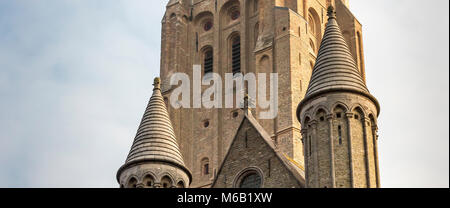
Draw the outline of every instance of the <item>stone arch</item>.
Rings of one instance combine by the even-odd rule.
[[[272,66],[270,57],[267,55],[263,55],[259,60],[259,64],[258,62],[259,68],[258,73],[265,73],[269,74],[272,73]]]
[[[308,24],[309,26],[309,28],[313,28],[314,32],[313,35],[315,35],[318,37],[320,37],[321,33],[321,19],[318,13],[314,8],[310,7],[308,10]],[[314,21],[312,22],[310,22],[310,20]],[[312,25],[309,25],[311,23],[313,23]],[[313,19],[309,19],[310,17]],[[311,30],[310,32],[312,32]]]
[[[348,105],[344,104],[346,103],[340,102],[336,102],[331,108],[333,112],[336,112],[337,109],[340,108],[344,111],[342,112],[345,113],[349,111],[349,109]]]
[[[205,47],[204,45],[200,51],[201,53],[201,58],[203,73],[206,74],[214,72],[214,50],[212,46],[210,45],[206,45]]]
[[[228,54],[229,54],[228,62],[230,66],[228,72],[239,73],[241,72],[242,63],[241,62],[242,49],[241,46],[241,37],[239,31],[234,31],[236,32],[231,33],[228,38],[228,46],[229,50]]]
[[[307,19],[308,23],[308,32],[312,38],[314,43],[314,51],[316,52],[318,51],[322,36],[322,29],[320,16],[314,8],[310,7],[308,10],[308,15]]]
[[[327,109],[323,107],[319,107],[316,111],[315,115],[315,119],[320,123],[321,122],[325,122],[326,120],[326,116],[328,115],[327,110],[324,109]]]
[[[204,176],[210,175],[210,161],[208,157],[204,157],[200,162],[200,167],[201,175]]]
[[[155,187],[154,186],[156,180],[156,176],[153,173],[149,172],[147,172],[142,179],[142,184],[143,182],[144,187],[149,188]]]
[[[222,28],[229,24],[239,20],[241,18],[240,15],[241,11],[242,11],[240,7],[240,1],[238,0],[230,0],[223,5],[220,10],[220,14],[221,26]],[[236,14],[239,13],[239,17],[237,19],[233,19],[232,16]]]
[[[359,113],[361,117],[361,119],[367,118],[367,116],[366,112],[363,107],[359,104],[355,104],[352,108],[351,112],[354,113]]]
[[[208,11],[203,11],[195,16],[194,21],[195,26],[197,27],[197,31],[203,32],[207,31],[205,28],[205,24],[207,24],[209,22],[214,23],[214,16],[212,12]],[[211,26],[214,27],[214,25]]]
[[[172,177],[168,174],[164,174],[162,178],[161,176],[160,183],[162,188],[172,188],[174,185],[174,181]]]
[[[273,67],[270,56],[266,54],[259,59],[259,60],[257,64],[257,68],[256,69],[257,73],[259,73],[264,74],[266,82],[265,92],[264,93],[264,88],[260,89],[258,86],[258,94],[260,93],[259,90],[262,90],[262,94],[263,92],[266,96],[270,94],[270,90],[271,88],[269,82],[266,80],[270,80],[270,76],[272,72],[273,74]],[[259,79],[258,82],[260,81]]]
[[[228,36],[227,40],[230,44],[230,46],[233,39],[239,37],[240,39],[240,33],[239,31],[235,31],[233,32]]]
[[[307,129],[308,128],[307,124],[308,125],[311,120],[312,120],[310,115],[309,114],[308,112],[304,117],[303,120],[302,124],[305,125],[301,128]]]
[[[137,177],[133,175],[134,176],[131,176],[127,179],[126,184],[126,188],[137,188],[138,180],[138,178]]]
[[[378,125],[376,117],[375,118],[374,114],[370,113],[368,117],[370,119],[372,127],[373,126],[377,126]]]
[[[320,111],[324,111],[325,115],[329,114],[330,113],[327,107],[326,106],[321,104],[322,105],[317,105],[319,106],[315,107],[314,112],[315,117],[319,112]]]
[[[264,174],[262,170],[258,167],[254,166],[250,167],[249,167],[242,170],[234,177],[233,184],[233,188],[240,188],[242,180],[246,177],[252,174],[255,174],[259,176],[260,178],[260,188],[264,187]]]
[[[177,188],[186,188],[186,184],[185,186],[186,183],[181,179],[179,179],[176,185]]]

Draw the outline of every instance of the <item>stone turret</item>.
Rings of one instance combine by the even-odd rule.
[[[360,72],[338,25],[334,8],[330,6],[328,10],[328,21],[307,92],[305,98],[298,106],[297,115],[302,127],[302,134],[305,158],[307,187],[312,188],[375,188],[380,187],[377,148],[377,120],[380,110],[379,104],[375,97],[371,95]]]
[[[172,125],[168,115],[165,103],[161,93],[160,82],[160,78],[155,78],[153,93],[138,130],[129,154],[124,165],[117,171],[117,179],[121,187],[132,188],[184,188],[189,186],[192,180],[191,172],[186,167],[176,139]]]

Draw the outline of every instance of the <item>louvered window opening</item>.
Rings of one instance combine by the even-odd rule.
[[[213,53],[212,51],[208,51],[205,53],[204,62],[204,72],[205,74],[212,73],[213,71]]]
[[[240,37],[236,37],[233,41],[232,46],[232,70],[233,74],[236,74],[241,72],[241,48]]]

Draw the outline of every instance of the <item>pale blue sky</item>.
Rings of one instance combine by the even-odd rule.
[[[167,1],[143,0],[0,0],[0,187],[116,187],[115,174],[127,155],[152,89],[152,79],[159,74],[160,41],[161,21]],[[354,0],[350,2],[352,10],[364,26],[364,38],[368,84],[370,90],[380,101],[382,108],[380,122],[380,148],[382,183],[383,187],[449,187],[449,181],[449,26],[448,0],[421,1],[417,0]]]

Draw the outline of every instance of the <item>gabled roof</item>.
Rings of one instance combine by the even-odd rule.
[[[246,120],[251,124],[268,146],[270,150],[272,150],[275,155],[292,175],[303,188],[305,185],[305,174],[303,168],[298,164],[294,161],[288,157],[278,149],[276,147],[268,133],[264,129],[259,123],[252,115],[250,112],[246,112],[242,121],[237,131],[225,157],[213,182],[212,187],[216,184],[218,177],[222,171],[223,168],[230,154],[231,149],[238,138],[238,134]]]
[[[160,79],[156,77],[153,92],[143,117],[130,151],[125,163],[119,170],[117,175],[119,176],[121,171],[131,165],[143,162],[149,162],[153,161],[158,162],[165,162],[176,166],[184,170],[191,177],[190,171],[186,167],[176,139],[175,135],[160,88]]]

